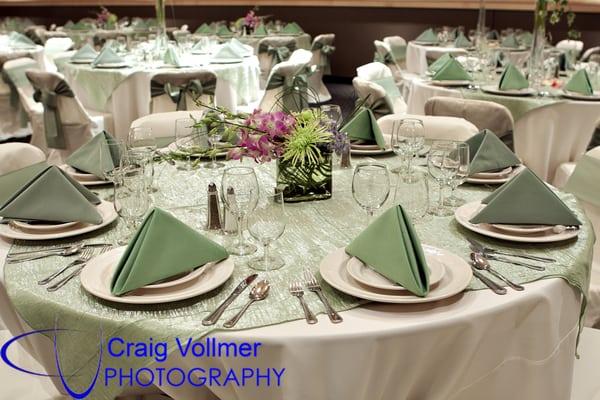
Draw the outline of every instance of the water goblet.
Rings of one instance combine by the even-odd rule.
[[[214,130],[216,131],[210,133],[207,137],[211,148],[211,154],[210,152],[211,161],[203,166],[206,168],[211,169],[218,169],[224,167],[225,165],[224,163],[216,161],[218,145],[221,142],[222,136],[221,132],[218,130]]]
[[[457,207],[465,203],[464,199],[458,198],[455,194],[456,188],[464,183],[469,176],[470,156],[468,143],[458,142],[456,145],[456,154],[458,166],[457,165],[456,173],[450,183],[451,192],[449,197],[445,201],[445,205],[453,207]]]
[[[325,105],[321,105],[320,108],[321,113],[325,116],[330,124],[335,127],[338,128],[342,120],[342,114],[340,106],[333,104],[329,104]]]
[[[115,171],[115,199],[114,206],[119,215],[123,220],[125,224],[126,233],[118,239],[118,245],[126,245],[135,231],[139,226],[149,207],[149,197],[146,187],[146,178],[144,174],[144,168],[132,165],[120,167]]]
[[[286,218],[282,191],[273,195],[263,196],[259,200],[256,208],[248,216],[248,229],[251,235],[262,245],[264,250],[262,257],[250,261],[249,266],[255,270],[269,271],[278,269],[284,266],[285,262],[280,257],[272,255],[269,250],[270,244],[279,238],[283,234],[287,222]]]
[[[399,176],[396,187],[394,199],[394,204],[401,204],[413,221],[417,221],[423,218],[426,214],[428,210],[429,200],[429,191],[427,175],[424,171],[413,171],[412,179],[408,180],[405,176]]]
[[[354,171],[352,186],[352,193],[355,200],[367,213],[367,226],[374,215],[375,210],[379,209],[385,202],[389,196],[390,188],[389,172],[387,168],[384,164],[371,162],[365,162],[357,165]]]
[[[181,118],[176,120],[175,134],[176,140],[176,146],[178,150],[185,158],[187,162],[184,166],[179,164],[178,169],[189,171],[192,169],[192,155],[196,152],[206,149],[208,146],[206,131],[206,127],[199,127],[195,126],[195,120],[191,118]]]
[[[430,209],[431,214],[438,216],[445,216],[450,215],[448,210],[444,205],[444,187],[449,185],[457,171],[458,167],[456,147],[456,143],[451,141],[435,141],[432,145],[428,155],[427,163],[428,167],[428,171],[432,178],[438,183],[439,189],[438,205]]]
[[[412,162],[418,151],[422,149],[424,145],[424,132],[423,123],[421,120],[413,118],[405,118],[398,121],[394,121],[392,131],[391,146],[394,152],[403,158],[403,165],[406,159],[406,171],[407,179],[411,180],[412,170]],[[397,170],[392,171],[397,173]]]

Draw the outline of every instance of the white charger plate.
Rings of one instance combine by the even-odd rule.
[[[486,93],[507,96],[516,96],[521,97],[530,96],[536,94],[535,89],[531,88],[520,89],[516,90],[501,90],[495,85],[487,85],[481,87],[481,90]]]
[[[72,64],[90,64],[92,63],[94,59],[74,59],[76,60],[71,59],[70,62]]]
[[[538,234],[547,231],[553,230],[555,226],[553,225],[520,225],[498,224],[489,224],[496,229],[518,235]]]
[[[98,64],[94,66],[95,68],[104,69],[108,69],[127,68],[131,66],[127,63],[123,62],[124,63],[108,63]]]
[[[453,87],[466,86],[470,85],[473,81],[465,80],[431,80],[429,83],[436,86],[449,87]]]
[[[594,94],[590,96],[588,95],[584,95],[579,93],[568,91],[563,90],[561,94],[561,96],[565,98],[574,100],[591,101],[600,101],[600,91],[594,91]]]
[[[458,256],[448,251],[427,246],[431,250],[431,255],[444,265],[445,275],[436,287],[431,288],[427,296],[419,297],[407,291],[395,291],[383,290],[362,285],[351,277],[347,271],[346,265],[351,258],[343,248],[336,249],[322,260],[320,266],[320,273],[323,279],[333,287],[342,292],[363,299],[386,303],[409,304],[433,302],[453,296],[462,292],[469,284],[472,278],[471,268],[467,262]]]
[[[63,223],[50,223],[52,222],[44,223],[40,222],[36,223],[32,223],[25,221],[20,221],[14,220],[9,222],[11,224],[20,230],[24,231],[35,232],[51,232],[66,229],[75,225],[79,224],[79,222],[75,221]]]
[[[509,174],[502,177],[492,178],[481,178],[467,177],[466,182],[473,184],[502,184],[508,182],[512,178],[517,175],[525,169],[525,166],[521,165],[520,166],[512,168],[512,170]]]
[[[79,183],[85,186],[97,186],[111,184],[111,181],[102,180],[94,175],[85,173],[78,172],[72,167],[66,164],[64,164],[59,166],[59,168],[63,169],[66,173],[72,177]]]
[[[237,59],[218,59],[214,58],[210,60],[211,65],[212,64],[231,64],[242,63],[243,61],[241,58]]]
[[[130,304],[157,304],[178,301],[198,296],[211,291],[225,283],[234,272],[234,261],[230,258],[217,263],[212,263],[206,266],[206,270],[197,277],[179,285],[156,289],[142,288],[121,296],[115,296],[111,294],[110,287],[111,280],[119,260],[127,247],[119,247],[98,256],[90,260],[83,269],[80,276],[81,284],[84,290],[97,297],[114,302]]]
[[[458,223],[467,229],[485,236],[503,240],[527,243],[548,243],[562,241],[577,237],[579,233],[579,229],[573,230],[566,230],[560,233],[556,233],[551,230],[534,235],[519,235],[498,230],[493,227],[489,224],[472,224],[469,220],[481,210],[483,205],[480,201],[474,201],[464,205],[455,210],[455,218]]]
[[[50,240],[71,237],[98,230],[108,225],[117,219],[118,215],[114,208],[113,203],[105,201],[103,201],[96,207],[102,218],[102,222],[98,225],[86,223],[79,223],[67,228],[50,232],[39,233],[22,231],[8,224],[0,224],[0,235],[11,239],[28,240]]]
[[[390,280],[369,266],[365,264],[359,259],[353,256],[348,262],[346,267],[349,274],[352,278],[364,285],[379,289],[397,291],[406,291],[406,289],[400,285]],[[440,263],[435,256],[432,256],[431,251],[428,251],[428,246],[423,246],[427,264],[430,270],[429,281],[430,286],[436,285],[443,278],[445,271],[443,264]]]
[[[513,168],[510,166],[499,171],[493,172],[481,172],[471,175],[471,177],[478,179],[492,179],[499,178],[503,177],[511,172]]]

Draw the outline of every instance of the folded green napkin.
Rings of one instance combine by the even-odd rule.
[[[225,25],[221,25],[217,28],[216,33],[216,35],[220,37],[229,37],[233,36],[233,34],[229,28]]]
[[[501,43],[501,47],[504,48],[514,49],[519,48],[519,44],[517,39],[514,34],[510,34],[503,39]]]
[[[267,30],[264,24],[260,23],[253,32],[252,34],[255,36],[267,36],[268,34]]]
[[[528,88],[529,84],[527,80],[523,74],[513,64],[509,63],[505,68],[500,78],[498,88],[501,90],[516,90]]]
[[[523,32],[519,37],[519,40],[523,46],[529,47],[532,45],[533,41],[533,35],[531,32],[525,31],[527,32]]]
[[[209,262],[217,262],[227,258],[229,254],[223,247],[202,235],[167,212],[159,208],[154,208],[147,216],[129,244],[120,260],[112,278],[111,287],[111,293],[118,296],[142,287],[194,269],[202,266]]]
[[[457,60],[453,58],[448,59],[444,65],[440,67],[438,71],[433,74],[432,79],[434,80],[442,81],[463,80],[472,80],[471,76]]]
[[[511,166],[515,166],[521,164],[517,156],[499,139],[495,133],[485,128],[484,130],[467,140],[466,142],[469,147],[470,160],[469,173],[471,175],[482,172],[499,170]]]
[[[461,32],[460,31],[457,37],[454,42],[454,46],[458,48],[469,48],[473,45],[471,41]]]
[[[347,253],[357,258],[387,278],[401,285],[406,289],[420,297],[426,296],[429,291],[429,271],[420,241],[408,216],[400,204],[389,209],[376,219],[351,242],[345,249]]]
[[[340,132],[346,132],[348,136],[353,139],[363,140],[372,142],[376,142],[379,147],[383,149],[386,147],[386,143],[375,117],[370,109],[364,107],[356,113],[351,120],[347,122],[344,126],[340,128]]]
[[[392,99],[402,96],[401,95],[400,91],[393,77],[390,76],[376,79],[369,80],[383,87],[387,95]]]
[[[291,22],[287,24],[283,28],[280,33],[284,34],[295,35],[303,33],[303,31],[301,27],[295,22]]]
[[[0,208],[7,203],[12,196],[16,192],[28,182],[48,167],[48,165],[45,161],[28,166],[8,173],[0,176],[0,194]]]
[[[482,201],[487,206],[471,219],[470,223],[494,223],[505,224],[562,225],[569,226],[582,224],[575,215],[553,191],[538,177],[530,169],[525,169],[518,175],[500,187]]]
[[[238,49],[236,49],[229,44],[226,44],[222,46],[221,47],[213,56],[214,59],[221,59],[225,60],[234,59],[239,59],[243,57],[243,55],[239,53]]]
[[[103,131],[95,136],[89,141],[70,155],[65,161],[69,165],[81,171],[89,173],[103,179],[105,178],[105,173],[112,170],[120,164],[120,157],[119,150],[113,137],[105,131]]]
[[[164,54],[163,59],[164,64],[178,66],[182,65],[181,64],[179,57],[176,52],[173,46],[169,45],[166,50]]]
[[[10,219],[47,221],[56,222],[69,222],[78,221],[95,224],[102,223],[102,218],[94,206],[100,203],[100,199],[90,191],[77,182],[61,169],[55,166],[46,166],[42,169],[39,163],[24,170],[15,171],[0,178],[2,185],[6,181],[11,189],[18,188],[12,191],[0,209],[0,216]]]
[[[445,53],[429,65],[428,70],[429,72],[433,73],[437,72],[441,68],[451,59],[453,58],[452,54],[448,53]]]
[[[253,49],[249,46],[244,45],[244,44],[237,39],[236,38],[232,38],[228,43],[229,46],[237,53],[241,56],[249,56],[253,55]]]
[[[437,34],[432,30],[434,29],[430,28],[421,33],[415,40],[417,42],[436,43],[440,42],[439,41]]]
[[[192,52],[195,51],[203,52],[206,50],[204,46],[204,42],[203,44],[202,41],[197,41],[192,47]]]
[[[125,60],[120,56],[112,49],[110,45],[105,45],[98,55],[91,64],[94,67],[98,65],[105,64],[113,64],[124,63]]]
[[[98,52],[89,44],[86,43],[86,44],[77,51],[71,58],[71,60],[77,61],[78,60],[86,61],[91,60],[93,61],[98,56]]]
[[[205,23],[204,23],[198,27],[195,32],[197,34],[209,35],[214,33],[214,29],[212,27]]]
[[[564,89],[568,91],[590,96],[594,94],[594,91],[587,72],[585,69],[580,69],[575,73],[564,87]]]
[[[12,47],[35,47],[36,45],[30,38],[20,33],[16,32],[12,32],[9,36],[9,41]]]

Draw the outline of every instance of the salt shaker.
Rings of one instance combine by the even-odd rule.
[[[222,225],[224,234],[233,234],[237,232],[237,217],[224,203],[223,216],[223,221]],[[235,193],[233,187],[228,187],[226,193],[227,199],[227,203],[232,206],[235,205]]]

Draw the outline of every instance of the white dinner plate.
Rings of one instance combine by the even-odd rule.
[[[64,164],[58,167],[62,169],[79,183],[85,186],[95,186],[111,184],[113,182],[109,181],[103,180],[99,178],[92,174],[84,173],[76,171],[73,167],[68,165]]]
[[[493,179],[500,178],[504,177],[512,172],[513,168],[510,166],[499,171],[491,172],[481,172],[471,175],[472,178],[479,179]]]
[[[473,81],[465,80],[431,80],[429,83],[436,86],[451,87],[467,86],[471,84],[472,82]]]
[[[390,280],[367,265],[363,263],[360,259],[353,257],[347,262],[347,270],[351,277],[360,283],[371,287],[385,290],[398,291],[405,291],[406,289],[400,285]],[[436,257],[426,250],[424,250],[427,263],[430,270],[429,281],[430,286],[436,285],[443,277],[445,273],[444,266],[438,261]]]
[[[240,58],[238,59],[211,59],[210,62],[212,64],[232,64],[241,63],[244,61]]]
[[[579,233],[579,229],[571,230],[566,230],[560,233],[556,233],[551,230],[534,235],[519,235],[498,230],[489,224],[472,224],[469,220],[483,208],[480,201],[475,201],[466,204],[455,210],[455,218],[458,223],[467,229],[485,236],[503,240],[527,243],[548,243],[567,240],[577,237]]]
[[[126,68],[130,67],[129,63],[121,62],[119,63],[104,63],[95,65],[95,68],[104,69],[109,69]]]
[[[354,280],[349,274],[346,267],[347,263],[351,258],[343,248],[336,249],[322,260],[320,266],[320,273],[323,279],[333,287],[342,292],[363,299],[386,303],[406,304],[431,302],[441,300],[461,293],[470,283],[472,276],[471,268],[467,262],[458,256],[448,251],[428,246],[423,246],[424,250],[439,261],[444,266],[445,274],[437,286],[431,288],[427,296],[419,297],[407,291],[391,291],[365,286]]]
[[[50,232],[33,232],[23,231],[8,224],[0,224],[0,235],[11,239],[28,240],[50,240],[71,237],[94,231],[102,228],[108,225],[117,219],[118,215],[114,209],[113,202],[102,201],[96,208],[102,217],[102,222],[98,225],[81,222],[67,228]]]
[[[517,96],[521,97],[530,96],[536,94],[535,89],[531,88],[518,89],[514,90],[500,90],[497,85],[487,85],[480,87],[482,91],[487,93],[500,95],[507,96]]]
[[[498,230],[514,234],[523,236],[524,235],[538,234],[544,232],[553,230],[555,227],[555,225],[523,225],[501,224],[489,224],[493,227]]]
[[[163,288],[141,288],[122,296],[111,295],[110,286],[113,274],[126,247],[119,247],[90,260],[83,269],[80,276],[82,288],[91,294],[97,297],[114,302],[130,304],[157,304],[178,301],[198,296],[211,291],[220,286],[228,280],[234,271],[234,261],[230,258],[217,263],[210,263],[201,269],[207,268],[203,273],[188,281],[175,286]]]
[[[70,63],[75,64],[90,64],[95,60],[93,59],[76,59],[74,60],[70,60]]]
[[[594,91],[594,94],[590,96],[591,95],[585,95],[578,93],[569,91],[565,91],[563,90],[561,94],[561,96],[565,98],[574,100],[593,101],[600,101],[600,91]]]
[[[159,283],[156,283],[144,286],[145,289],[158,289],[170,287],[179,285],[185,283],[202,275],[204,271],[211,268],[211,264],[215,263],[207,263],[205,266],[199,267],[193,270],[164,280]]]
[[[22,231],[35,232],[52,232],[69,228],[75,225],[79,224],[79,222],[75,221],[63,223],[58,223],[34,221],[33,222],[12,220],[10,224]]]
[[[466,182],[473,184],[502,184],[508,182],[512,178],[517,175],[525,169],[525,166],[521,165],[520,166],[512,168],[511,172],[505,176],[493,178],[483,178],[467,177]]]

